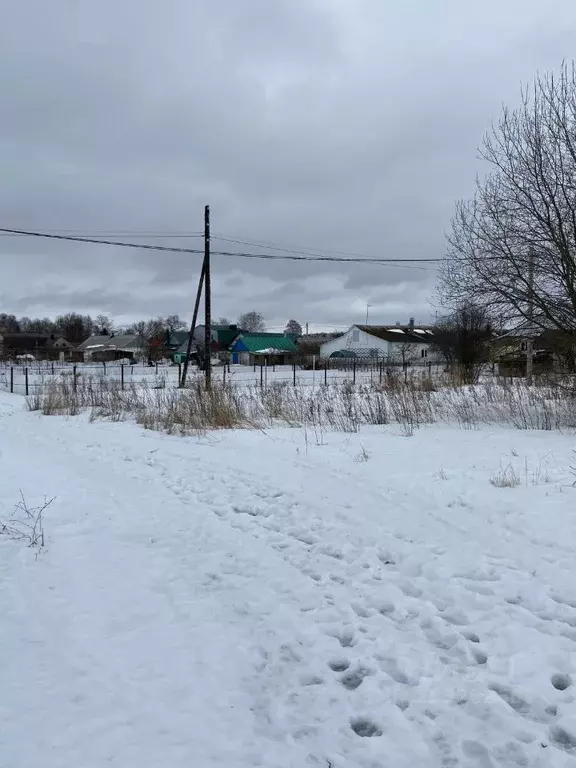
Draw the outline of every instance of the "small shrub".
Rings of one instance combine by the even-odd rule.
[[[506,466],[507,467],[501,468],[490,478],[490,482],[493,486],[501,488],[512,488],[520,486],[520,479],[519,475],[511,463]]]
[[[359,453],[354,457],[354,461],[358,463],[363,463],[368,462],[371,456],[371,453],[367,451],[361,443],[361,449]]]
[[[43,515],[45,511],[52,503],[54,499],[44,500],[44,503],[34,507],[29,506],[21,492],[21,501],[16,504],[12,517],[5,521],[0,520],[0,535],[6,535],[11,539],[17,541],[25,541],[29,547],[34,547],[43,548],[45,545],[44,524]]]

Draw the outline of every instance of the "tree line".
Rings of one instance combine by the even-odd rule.
[[[136,321],[126,326],[118,326],[110,316],[100,314],[93,318],[88,314],[71,312],[57,316],[53,319],[48,317],[40,318],[18,317],[14,314],[0,313],[0,329],[9,332],[39,333],[63,337],[72,343],[80,343],[93,335],[107,335],[124,333],[137,335],[149,341],[158,340],[177,330],[187,329],[187,323],[177,314]],[[241,314],[237,322],[238,328],[250,332],[265,332],[266,326],[263,315],[257,309]],[[286,332],[299,337],[302,333],[302,328],[296,320],[289,320],[286,327]],[[217,318],[216,325],[231,325],[226,317]]]

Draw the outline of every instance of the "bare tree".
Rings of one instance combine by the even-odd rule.
[[[479,153],[489,167],[487,177],[477,181],[475,196],[471,199],[458,202],[448,237],[447,258],[441,271],[439,289],[444,304],[454,309],[465,304],[473,295],[475,304],[484,308],[492,317],[515,323],[527,321],[541,328],[553,328],[563,331],[576,328],[576,72],[574,66],[564,64],[558,75],[552,74],[537,77],[531,88],[523,88],[521,106],[514,110],[505,108],[500,119],[484,139]]]
[[[449,366],[458,373],[463,383],[476,383],[482,370],[488,359],[488,343],[493,335],[491,324],[485,310],[468,302],[437,322],[434,332],[434,345],[441,353]]]
[[[112,320],[107,316],[103,314],[98,314],[93,322],[92,332],[97,335],[108,335],[114,332],[114,325]]]
[[[18,321],[15,315],[12,314],[0,313],[0,329],[4,330],[8,332],[19,332],[21,329],[21,322]],[[23,320],[30,320],[27,318],[23,318]]]
[[[147,324],[145,320],[137,321],[126,327],[126,333],[136,335],[145,338],[147,329]]]
[[[302,328],[301,324],[297,321],[293,319],[288,321],[285,329],[285,333],[298,337],[302,337]]]
[[[228,318],[224,317],[219,317],[216,322],[217,325],[227,326],[230,325]]]
[[[76,313],[72,312],[57,317],[52,325],[50,333],[59,333],[67,340],[74,343],[80,343],[89,337],[93,331],[93,323],[92,318],[88,315],[83,316]]]
[[[261,312],[254,310],[252,310],[241,315],[238,321],[238,325],[240,329],[250,332],[261,332],[265,331],[265,325],[263,316]]]
[[[185,328],[185,322],[180,318],[178,314],[173,314],[167,316],[164,322],[166,330],[170,333]]]
[[[19,319],[20,330],[24,332],[41,333],[46,333],[48,334],[56,332],[55,324],[53,320],[49,318],[35,318],[23,317]]]

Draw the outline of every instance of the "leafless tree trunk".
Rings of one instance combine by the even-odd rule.
[[[475,304],[487,310],[494,319],[510,323],[528,321],[541,328],[553,328],[564,331],[576,328],[576,72],[574,66],[564,64],[558,75],[550,74],[537,78],[532,87],[522,90],[522,105],[516,110],[505,109],[499,121],[484,139],[480,153],[490,168],[487,176],[478,182],[473,199],[458,202],[448,239],[449,245],[446,260],[441,270],[439,288],[442,301],[449,307],[460,306],[472,297]]]

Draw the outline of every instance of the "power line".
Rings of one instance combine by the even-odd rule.
[[[308,261],[323,262],[344,263],[388,264],[392,265],[426,263],[440,263],[443,259],[438,258],[418,258],[414,259],[400,258],[383,258],[352,256],[337,257],[312,253],[308,254],[303,254],[296,252],[290,252],[279,254],[227,251],[212,251],[213,255],[218,255],[251,259],[273,260]],[[137,243],[101,238],[78,236],[45,231],[35,231],[0,228],[0,233],[64,241],[79,242],[100,245],[109,245],[113,246],[165,252],[204,254],[204,250],[173,246],[154,245],[145,243]]]
[[[307,255],[326,254],[332,254],[366,259],[371,258],[364,254],[330,249],[314,248],[305,246],[287,245],[289,244],[282,245],[272,242],[253,240],[252,241],[237,239],[227,235],[214,235],[213,238],[227,242],[257,247],[267,248],[274,250],[291,253]]]
[[[88,238],[95,237],[101,238],[118,237],[132,237],[156,239],[166,239],[181,238],[185,239],[192,238],[202,238],[204,234],[194,232],[186,233],[156,232],[124,231],[104,230],[49,230],[43,230],[48,234],[58,234],[75,235]],[[30,234],[27,232],[11,231],[0,231],[0,236],[7,237],[22,237]]]

